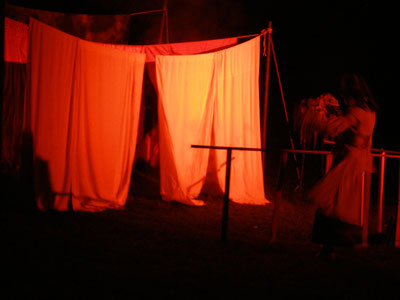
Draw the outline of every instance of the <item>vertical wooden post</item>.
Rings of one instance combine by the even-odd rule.
[[[222,220],[221,241],[225,243],[227,240],[228,223],[229,211],[229,197],[230,183],[231,163],[232,153],[232,149],[228,148],[230,149],[227,149],[226,168],[225,183],[225,190],[223,207]]]
[[[385,162],[385,152],[382,152],[381,155],[380,159],[380,163],[378,177],[378,215],[377,228],[377,232],[380,233],[382,232],[382,224],[383,204],[383,200],[384,182]]]
[[[395,240],[395,247],[398,248],[400,247],[400,160],[398,160],[399,162],[399,169],[398,176],[399,174],[398,181],[398,196],[397,213],[396,221]]]
[[[281,98],[284,111],[285,118],[287,126],[287,128],[289,131],[289,137],[292,151],[293,150],[295,150],[294,143],[292,135],[290,128],[288,113],[285,100],[281,81],[277,62],[276,55],[274,48],[273,42],[271,39],[271,48],[275,66],[275,68],[277,76],[278,83],[280,90]],[[297,160],[296,152],[293,151],[293,158],[295,162],[296,171],[298,180],[300,181],[300,172]]]
[[[280,165],[278,177],[278,181],[277,188],[275,195],[274,207],[272,219],[272,231],[270,241],[273,244],[276,240],[278,224],[279,212],[280,207],[280,203],[282,199],[282,188],[284,181],[285,176],[285,172],[287,165],[287,157],[288,153],[284,151],[282,153],[281,151]]]
[[[267,38],[266,47],[266,60],[265,81],[264,103],[263,110],[263,116],[262,137],[262,148],[266,149],[266,142],[267,136],[266,138],[267,130],[267,115],[268,99],[269,87],[270,65],[270,57],[271,43],[272,23],[270,20],[268,23],[268,29],[266,33],[266,40]],[[263,154],[263,164],[265,170],[265,157],[266,153],[264,151]]]
[[[159,44],[163,43],[162,42],[163,35],[164,29],[164,24],[166,28],[166,41],[168,44],[168,23],[167,6],[167,0],[164,0],[163,13],[161,23],[160,33],[159,40]]]
[[[333,155],[330,153],[326,155],[325,170],[325,174],[328,173],[332,165]]]
[[[365,172],[364,191],[364,196],[362,200],[363,202],[362,219],[363,217],[362,234],[362,246],[367,248],[368,244],[368,240],[367,242],[368,234],[369,213],[370,197],[371,177],[371,173],[367,172]]]
[[[169,26],[168,26],[169,24],[168,17],[167,0],[165,0],[164,10],[165,16],[165,25],[166,39],[166,43],[169,43]]]

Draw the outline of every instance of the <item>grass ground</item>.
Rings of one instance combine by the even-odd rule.
[[[289,299],[303,297],[310,299],[397,299],[400,295],[400,251],[391,244],[371,244],[365,249],[338,249],[336,260],[326,261],[318,258],[319,246],[310,242],[314,211],[312,205],[288,189],[283,200],[277,240],[274,244],[269,243],[273,205],[260,206],[242,205],[230,203],[228,241],[225,245],[220,240],[222,198],[204,196],[206,205],[202,207],[191,207],[159,200],[157,182],[136,174],[133,181],[135,185],[124,210],[94,213],[72,212],[39,212],[27,205],[17,205],[24,202],[19,195],[18,181],[3,177],[3,192],[2,229],[4,254],[2,271],[6,278],[3,282],[10,293],[4,299],[235,299]],[[384,224],[386,225],[395,207],[390,203],[385,205]],[[372,202],[371,225],[375,222],[374,204]],[[274,201],[272,191],[269,198]]]

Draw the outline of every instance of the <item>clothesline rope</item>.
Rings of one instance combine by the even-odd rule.
[[[136,15],[148,14],[149,13],[164,12],[166,10],[164,9],[157,9],[159,10],[144,11],[142,12],[132,13],[128,14],[131,16]]]
[[[267,34],[272,34],[272,28],[266,28],[268,29],[263,29],[260,34],[261,35],[263,35],[263,55],[264,57],[267,56],[267,44],[266,46],[267,40]]]

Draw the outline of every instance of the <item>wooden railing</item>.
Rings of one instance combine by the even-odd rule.
[[[260,148],[249,148],[239,147],[217,146],[195,145],[190,146],[193,148],[214,149],[217,150],[227,150],[226,166],[225,183],[225,187],[222,218],[221,235],[221,241],[226,243],[227,239],[228,226],[229,212],[229,199],[230,183],[231,165],[232,155],[232,151],[266,151],[266,149]]]
[[[283,149],[280,156],[280,166],[278,176],[278,181],[274,204],[272,223],[272,229],[271,242],[275,241],[277,236],[279,219],[279,213],[282,196],[282,191],[287,165],[287,161],[288,153],[297,154],[325,155],[325,172],[328,172],[332,163],[332,151]],[[227,151],[224,200],[222,218],[221,237],[221,241],[226,242],[227,238],[229,211],[229,195],[232,151],[258,151],[265,152],[271,149],[259,148],[233,147],[223,146],[192,145],[192,148],[197,148],[223,150]],[[372,153],[373,157],[379,157],[378,180],[378,213],[377,232],[382,232],[383,196],[386,159],[391,158],[400,159],[400,152],[380,149],[372,149]],[[362,245],[367,246],[368,227],[371,181],[371,173],[366,173],[364,177],[362,189],[363,193],[363,207],[362,212],[363,216],[362,235]],[[400,248],[400,162],[399,165],[399,177],[397,207],[394,244],[396,248]]]
[[[278,226],[279,207],[282,196],[282,189],[287,166],[287,159],[288,153],[299,154],[325,155],[325,172],[328,172],[331,167],[332,161],[332,152],[328,151],[314,150],[301,150],[285,149],[281,151],[280,165],[275,203],[273,216],[272,233],[271,239],[273,242],[276,238]],[[400,159],[400,152],[373,148],[371,151],[373,157],[379,157],[378,178],[378,200],[377,215],[378,213],[377,229],[378,234],[382,232],[383,208],[383,196],[385,177],[385,165],[388,158]],[[363,179],[361,188],[363,197],[362,214],[362,245],[367,246],[369,212],[371,183],[371,173],[365,173]],[[397,202],[397,211],[396,215],[394,244],[396,248],[400,248],[400,162],[399,165],[399,171]]]

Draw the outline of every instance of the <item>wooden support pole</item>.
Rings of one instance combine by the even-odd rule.
[[[399,159],[398,183],[398,194],[397,213],[396,222],[395,237],[395,247],[398,248],[400,247],[400,161]]]
[[[364,196],[362,200],[363,202],[362,215],[363,220],[362,231],[362,246],[367,248],[368,244],[368,240],[367,242],[368,234],[369,213],[370,198],[371,178],[371,173],[367,172],[365,172],[363,183],[363,196]]]
[[[266,33],[266,60],[265,81],[264,101],[263,112],[263,116],[262,137],[262,148],[266,148],[267,130],[267,113],[269,89],[270,69],[270,59],[271,45],[272,21],[268,22],[268,29]],[[263,152],[263,164],[265,170],[265,152]]]
[[[161,24],[159,39],[159,44],[161,44],[163,39],[164,27],[165,24],[166,36],[166,41],[168,44],[168,23],[167,6],[167,0],[164,0],[163,13],[162,17]]]
[[[294,143],[290,128],[288,113],[286,105],[286,100],[285,102],[284,95],[282,85],[280,77],[279,70],[277,62],[276,55],[272,39],[271,40],[271,48],[274,61],[277,78],[280,90],[281,98],[284,111],[285,119],[287,126],[288,131],[289,129],[289,136],[291,148],[292,150],[295,150]],[[293,156],[295,163],[296,171],[298,180],[300,181],[300,172],[298,164],[297,159],[296,153],[293,151]]]
[[[222,218],[221,239],[222,242],[227,242],[228,221],[229,215],[229,197],[230,183],[231,165],[232,153],[232,149],[227,149],[226,167],[225,184],[225,190],[223,206]]]
[[[379,169],[378,178],[378,211],[377,232],[380,233],[382,232],[382,222],[383,206],[383,202],[384,182],[385,162],[385,152],[382,152],[380,159]]]
[[[161,23],[160,28],[159,43],[160,45],[162,42],[164,28],[165,18],[165,12],[163,12]]]
[[[332,165],[333,156],[332,153],[330,153],[326,155],[325,170],[325,174],[328,173]]]
[[[165,0],[164,12],[165,16],[165,27],[166,39],[166,43],[169,43],[169,28],[168,23],[169,25],[168,17],[167,0]]]

